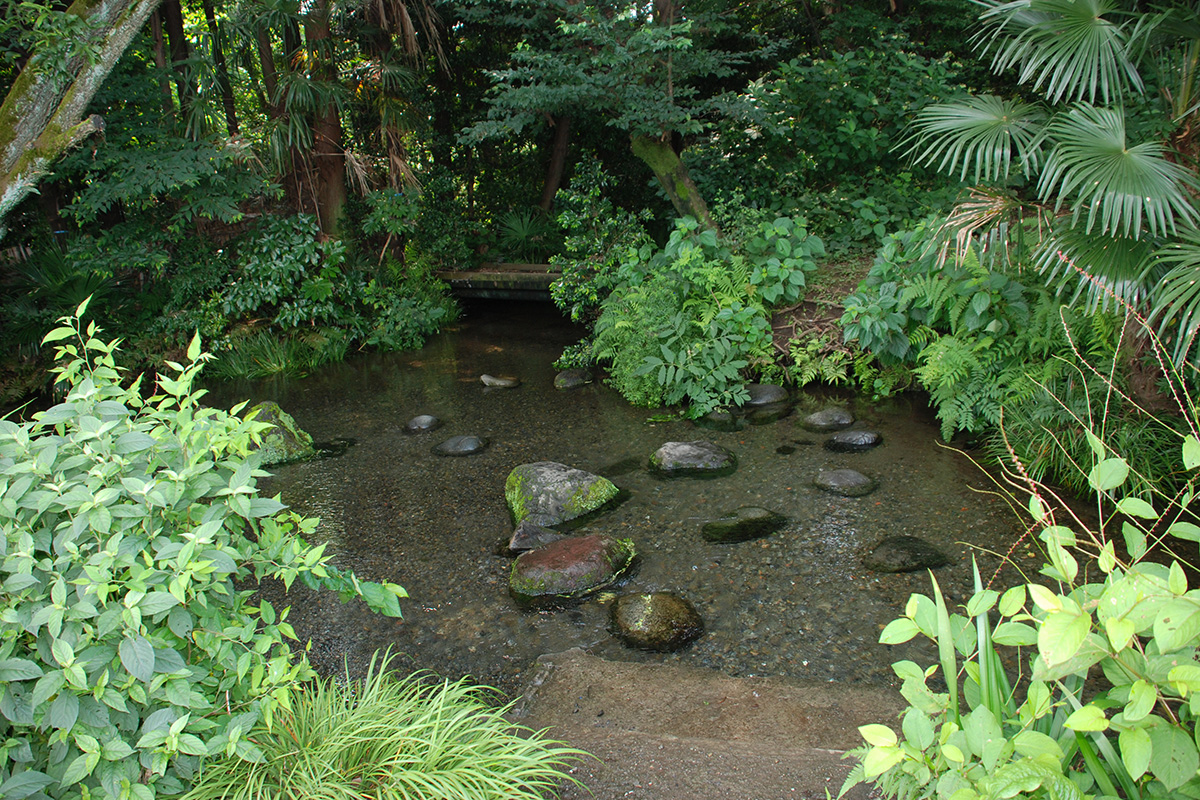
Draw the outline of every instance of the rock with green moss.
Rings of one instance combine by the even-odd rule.
[[[506,481],[505,490],[506,501],[515,526],[526,520],[545,527],[551,527],[594,512],[616,497],[620,490],[606,478],[554,462],[536,462],[518,466],[512,470]]]
[[[704,631],[703,621],[693,605],[685,599],[669,592],[621,595],[614,603],[611,612],[614,632],[628,645],[635,648],[660,651],[672,651],[677,650],[699,637]]]
[[[575,599],[603,588],[613,583],[630,567],[636,552],[631,539],[616,539],[600,534],[567,537],[521,554],[514,562],[510,576],[510,590],[516,599],[527,602],[551,599]]]
[[[256,421],[266,423],[271,426],[261,434],[261,443],[258,450],[261,454],[263,466],[280,464],[310,458],[316,453],[311,436],[296,425],[295,420],[273,401],[265,401],[252,406],[247,413],[247,417],[253,414]]]

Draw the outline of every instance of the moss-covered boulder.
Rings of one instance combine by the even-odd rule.
[[[598,510],[620,493],[617,487],[606,478],[555,462],[536,462],[518,466],[510,472],[505,484],[505,498],[515,526],[526,520],[545,527],[555,526]]]
[[[248,410],[246,416],[254,415],[256,421],[265,423],[272,426],[261,434],[261,443],[258,450],[261,454],[261,462],[264,466],[280,464],[309,458],[316,454],[311,436],[296,425],[295,420],[273,401],[265,401],[255,405]]]
[[[628,569],[635,555],[635,548],[631,539],[616,539],[598,534],[579,537],[567,537],[522,554],[514,562],[510,576],[510,590],[517,599],[525,602],[549,599],[572,599],[581,597],[611,584]]]
[[[661,651],[675,651],[693,641],[703,633],[704,625],[700,615],[689,601],[670,592],[655,592],[643,594],[628,594],[617,598],[612,607],[612,624],[614,632],[629,646],[641,649]]]

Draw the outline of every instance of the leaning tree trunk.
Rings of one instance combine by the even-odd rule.
[[[632,136],[631,145],[634,155],[648,165],[680,215],[693,217],[707,228],[718,230],[703,198],[691,178],[686,166],[666,140],[644,136]]]
[[[17,204],[32,191],[53,162],[67,150],[95,131],[103,130],[104,122],[97,114],[84,119],[84,114],[94,94],[127,46],[159,4],[160,0],[76,0],[67,11],[88,21],[95,48],[93,59],[78,58],[64,71],[55,70],[39,71],[37,53],[33,54],[14,82],[0,106],[0,238],[5,234],[4,220]]]
[[[571,117],[567,115],[562,115],[553,121],[554,131],[550,157],[543,187],[543,191],[539,207],[544,211],[548,213],[553,209],[555,197],[561,185],[568,151]]]

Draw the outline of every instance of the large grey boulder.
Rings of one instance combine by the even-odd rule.
[[[818,488],[830,493],[847,497],[860,497],[872,493],[877,487],[879,482],[854,470],[848,469],[836,469],[834,470],[820,470],[813,480],[813,484]]]
[[[595,511],[616,497],[620,490],[606,478],[556,462],[536,462],[517,466],[510,472],[505,485],[505,498],[515,526],[526,520],[544,527],[554,526]]]
[[[880,541],[863,560],[864,566],[876,572],[894,573],[909,572],[940,567],[949,563],[945,554],[934,545],[917,537],[906,535],[896,535],[887,537]]]
[[[580,537],[567,537],[521,554],[514,562],[509,580],[511,593],[519,600],[528,602],[543,599],[571,599],[581,597],[611,584],[628,569],[636,553],[631,539],[616,539],[598,534]]]
[[[655,592],[643,594],[630,594],[619,596],[613,605],[611,615],[614,632],[629,646],[641,649],[660,651],[672,651],[677,650],[699,637],[704,631],[703,621],[693,605],[687,600],[672,593],[664,592]]]
[[[711,442],[701,440],[689,442],[668,442],[661,446],[650,458],[650,467],[652,471],[668,477],[687,476],[719,476],[731,474],[736,468],[736,459],[730,451]]]
[[[775,532],[787,522],[786,517],[764,508],[748,506],[743,506],[730,513],[704,523],[701,530],[703,538],[711,542],[740,542],[767,536]]]
[[[260,434],[261,442],[257,449],[261,456],[261,464],[265,466],[274,465],[310,458],[316,454],[311,435],[299,428],[292,417],[281,409],[278,403],[266,400],[251,407],[246,414],[247,418],[253,415],[255,421],[269,424],[269,428]]]

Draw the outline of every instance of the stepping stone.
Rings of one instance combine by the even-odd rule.
[[[479,453],[487,447],[488,439],[470,435],[459,435],[450,438],[432,448],[432,452],[438,455],[454,457],[463,456]]]
[[[514,531],[508,545],[509,551],[515,553],[525,552],[565,538],[562,534],[550,529],[525,520],[520,523]]]
[[[520,380],[515,378],[498,377],[487,374],[480,375],[481,382],[487,387],[492,388],[515,388],[520,386]]]
[[[580,537],[567,537],[521,554],[514,562],[510,576],[510,591],[518,600],[529,601],[544,598],[571,599],[581,597],[611,584],[628,569],[636,553],[632,539],[615,539],[599,534]]]
[[[887,537],[880,541],[863,560],[865,567],[876,572],[893,573],[909,572],[940,567],[949,563],[948,558],[940,549],[926,541],[910,535],[897,535]]]
[[[741,418],[728,409],[716,409],[693,422],[699,427],[724,432],[732,432],[745,428],[746,422]]]
[[[644,594],[628,594],[618,597],[613,605],[611,615],[613,628],[618,636],[628,646],[640,649],[669,652],[677,650],[698,638],[704,631],[703,621],[693,605],[685,599],[669,592],[655,592]]]
[[[586,369],[569,369],[558,373],[555,377],[554,382],[554,388],[561,390],[572,390],[592,383],[594,379],[592,372]]]
[[[510,472],[505,485],[505,497],[515,526],[526,520],[544,527],[555,526],[598,510],[620,493],[617,487],[606,478],[555,462],[536,462],[517,466]]]
[[[851,469],[838,469],[834,470],[822,470],[813,478],[813,483],[816,487],[833,494],[848,497],[860,497],[871,493],[879,486],[877,481]]]
[[[860,452],[869,450],[881,444],[882,438],[878,432],[864,430],[845,430],[833,434],[825,442],[825,448],[834,452]]]
[[[437,417],[430,415],[418,415],[407,422],[405,428],[406,432],[413,433],[429,432],[441,427],[442,423]]]
[[[775,532],[787,522],[787,518],[773,511],[758,507],[743,506],[731,513],[705,523],[701,528],[702,537],[708,541],[721,543],[740,542],[765,537]]]
[[[736,459],[730,451],[711,442],[700,440],[689,442],[668,442],[661,446],[650,458],[650,469],[658,474],[669,477],[689,476],[700,477],[718,477],[730,474],[736,469]]]
[[[261,465],[266,466],[281,464],[313,457],[316,453],[311,435],[298,427],[293,417],[282,410],[278,403],[271,401],[265,401],[252,406],[244,416],[248,417],[253,414],[256,422],[265,423],[271,426],[260,434],[260,444],[254,449],[261,454]]]
[[[802,427],[815,432],[830,432],[842,430],[854,423],[855,419],[850,412],[842,408],[831,407],[807,415],[801,422]]]
[[[748,384],[746,387],[750,396],[743,406],[749,408],[784,403],[788,402],[789,396],[787,390],[781,386],[766,384]]]

